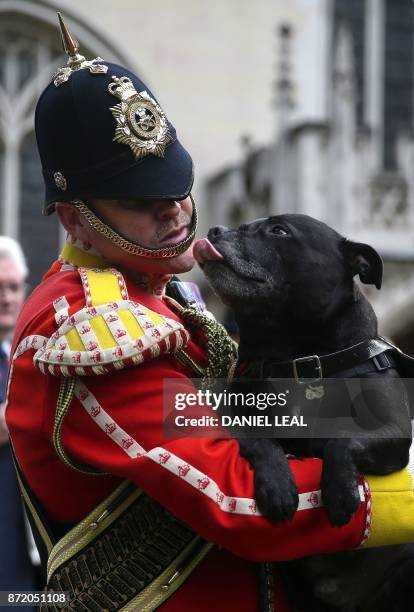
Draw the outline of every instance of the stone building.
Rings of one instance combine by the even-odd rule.
[[[324,58],[317,68],[308,60],[308,78],[315,77],[324,89],[312,119],[304,118],[297,108],[302,95],[303,57],[299,62],[295,47],[301,45],[300,37],[288,20],[281,23],[278,30],[279,46],[275,93],[273,139],[269,145],[257,148],[246,133],[243,159],[210,177],[207,186],[208,199],[211,203],[211,224],[232,225],[258,217],[285,212],[306,213],[325,221],[347,237],[373,245],[385,259],[385,276],[382,291],[368,287],[367,292],[379,316],[382,332],[391,336],[414,354],[414,215],[413,46],[414,4],[409,0],[335,0],[325,4],[324,18],[315,25],[314,39],[320,38]]]

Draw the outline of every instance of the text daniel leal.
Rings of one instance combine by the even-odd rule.
[[[199,417],[186,417],[182,415],[175,416],[175,425],[181,427],[216,427],[220,425],[224,427],[295,427],[308,427],[307,423],[304,422],[303,415],[296,416],[284,415],[274,415],[273,418],[268,415],[262,414],[261,415],[235,416],[223,415],[220,417],[216,417],[204,415]]]

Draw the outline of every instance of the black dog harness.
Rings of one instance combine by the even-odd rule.
[[[379,336],[356,344],[344,350],[326,354],[305,356],[286,361],[256,360],[249,362],[246,368],[236,368],[243,377],[257,377],[261,379],[272,378],[293,378],[299,383],[315,382],[324,378],[333,377],[352,368],[357,368],[360,375],[370,371],[382,371],[392,368],[398,368],[401,376],[409,377],[414,375],[414,358],[404,353],[387,339]]]

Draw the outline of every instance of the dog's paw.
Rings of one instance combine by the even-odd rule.
[[[255,493],[256,499],[260,512],[273,522],[278,522],[291,520],[298,507],[299,499],[294,479],[275,480],[271,481],[256,476],[255,481]]]
[[[321,487],[322,489],[322,500],[327,512],[329,522],[334,526],[340,527],[348,523],[352,517],[358,510],[361,502],[357,482],[341,481],[338,480],[334,482],[330,481],[327,482],[322,479]]]

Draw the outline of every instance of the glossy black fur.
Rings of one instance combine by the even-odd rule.
[[[225,260],[208,261],[203,266],[204,271],[221,300],[232,307],[240,332],[239,362],[250,363],[261,358],[282,361],[308,355],[332,353],[377,336],[377,320],[372,307],[356,286],[353,279],[356,274],[363,283],[374,284],[379,290],[382,279],[382,261],[374,249],[368,245],[348,241],[328,226],[308,216],[287,214],[261,219],[232,230],[221,227],[212,228],[207,236]],[[308,440],[239,439],[241,454],[247,458],[255,470],[256,495],[261,511],[274,521],[289,520],[296,510],[298,501],[297,491],[285,454],[289,452],[304,456],[321,456],[324,460],[321,488],[330,523],[340,526],[348,522],[360,505],[356,479],[360,473],[388,474],[407,465],[411,439],[411,427],[408,403],[403,385],[393,384],[389,395],[371,409],[381,426],[356,437],[353,432],[341,431],[340,438]],[[352,557],[346,556],[329,556],[330,576],[336,575],[337,590],[322,596],[323,586],[317,592],[316,579],[312,582],[315,597],[304,604],[297,600],[297,610],[339,610],[346,612],[359,609],[369,611],[371,607],[355,607],[358,601],[371,599],[363,589],[355,589],[345,597],[340,595],[341,587],[338,578],[345,571],[335,559],[350,560],[349,568],[358,582]],[[414,598],[414,589],[402,571],[391,571],[387,581],[378,580],[381,574],[373,577],[378,604],[377,608],[401,612],[412,609],[393,596],[393,581],[403,582],[406,588],[412,588],[412,602]],[[363,374],[357,369],[340,373],[343,378],[357,377],[366,379],[366,389],[370,389],[379,375],[397,379],[398,373],[394,369]],[[396,557],[403,556],[411,572],[414,556],[412,547],[397,547]],[[295,568],[295,573],[305,571],[304,576],[312,576],[312,561]],[[376,554],[369,552],[364,559]]]

